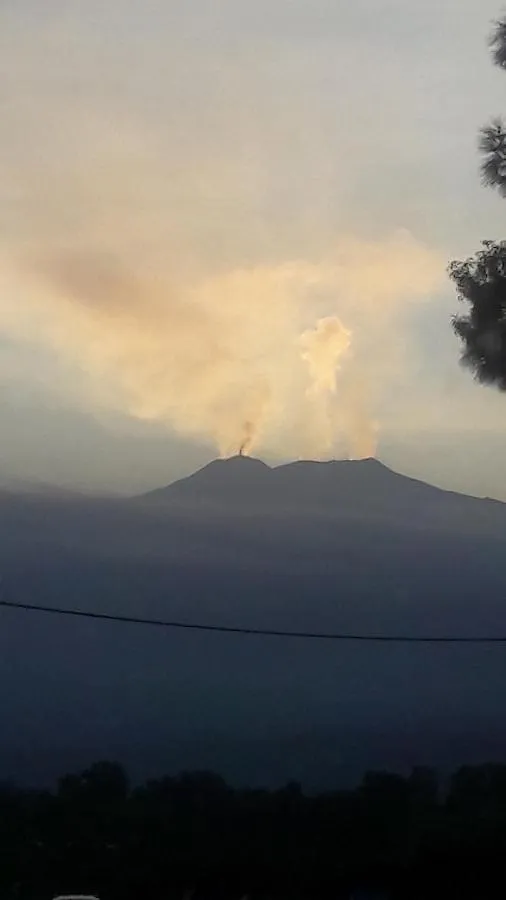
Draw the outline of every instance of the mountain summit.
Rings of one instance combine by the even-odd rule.
[[[272,468],[256,458],[236,456],[230,458],[215,460],[190,476],[144,496],[145,500],[171,506],[215,509],[223,511],[261,512],[274,512],[338,514],[346,512],[386,514],[408,512],[412,515],[429,507],[452,506],[452,497],[460,502],[466,499],[396,473],[376,459],[371,458],[358,461],[336,460],[322,462],[304,460]]]
[[[248,456],[239,455],[224,459],[216,459],[195,473],[168,486],[151,492],[146,496],[151,500],[169,503],[207,505],[249,504],[268,498],[268,488],[272,481],[273,470],[260,460]]]

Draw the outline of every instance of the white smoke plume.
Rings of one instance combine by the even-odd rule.
[[[303,349],[302,358],[307,363],[311,382],[309,392],[317,396],[323,393],[335,393],[337,374],[340,367],[341,356],[349,349],[351,341],[351,334],[342,324],[337,316],[333,316],[319,319],[313,330],[307,331],[301,335],[300,342]]]

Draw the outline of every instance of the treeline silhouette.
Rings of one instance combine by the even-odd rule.
[[[506,764],[461,768],[442,786],[434,770],[417,768],[408,777],[382,772],[367,773],[358,788],[307,795],[296,782],[277,790],[234,789],[215,773],[189,772],[131,787],[121,765],[102,761],[79,774],[65,775],[54,791],[24,790],[8,785],[0,786],[0,897],[6,900],[43,900],[59,893],[95,893],[103,900],[167,900],[192,895],[196,898],[351,897],[358,888],[385,891],[385,896],[402,898],[453,897],[485,897],[494,882],[503,895],[506,845]]]

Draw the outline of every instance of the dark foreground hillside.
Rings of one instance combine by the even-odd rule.
[[[96,892],[102,900],[145,900],[149,898],[255,898],[384,897],[423,900],[503,896],[506,885],[504,854],[506,847],[506,765],[459,769],[443,787],[431,769],[416,769],[407,777],[371,771],[355,790],[306,795],[296,782],[275,791],[230,788],[217,774],[193,771],[131,787],[121,766],[101,762],[78,775],[62,777],[55,792],[20,791],[6,785],[0,789],[0,896],[5,900],[48,900],[58,893]]]

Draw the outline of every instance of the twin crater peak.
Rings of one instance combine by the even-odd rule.
[[[431,492],[437,489],[397,474],[374,458],[353,461],[345,460],[319,461],[301,460],[273,467],[253,457],[239,455],[224,459],[216,459],[193,474],[166,487],[151,492],[144,498],[154,502],[182,505],[237,507],[244,509],[291,509],[301,507],[314,507],[322,510],[347,506],[361,507],[391,501],[399,494],[411,494],[421,488]]]

